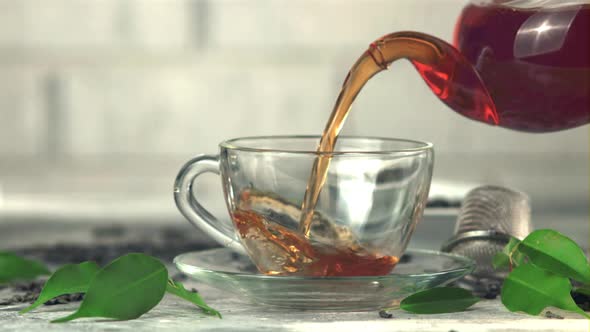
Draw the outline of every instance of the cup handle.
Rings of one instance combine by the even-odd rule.
[[[200,155],[187,162],[181,169],[176,178],[174,188],[174,196],[177,207],[187,220],[210,236],[219,243],[236,251],[245,254],[245,250],[240,243],[233,226],[232,222],[220,221],[201,205],[195,197],[195,181],[198,176],[204,173],[209,172],[220,175],[219,164],[219,156],[215,155]]]

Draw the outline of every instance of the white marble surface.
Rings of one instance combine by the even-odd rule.
[[[393,318],[389,319],[380,318],[377,312],[324,312],[292,311],[259,306],[248,303],[229,294],[195,283],[188,282],[186,286],[197,287],[210,305],[222,313],[223,319],[204,315],[192,305],[167,295],[163,301],[151,311],[138,319],[129,321],[115,321],[104,319],[82,319],[62,324],[50,324],[49,320],[61,317],[74,310],[77,304],[46,306],[28,314],[19,315],[18,310],[22,309],[24,305],[0,307],[0,331],[132,331],[269,331],[337,331],[342,332],[355,331],[401,331],[440,332],[455,331],[459,332],[472,331],[589,331],[590,322],[582,317],[551,309],[555,313],[564,316],[564,319],[550,319],[542,316],[536,317],[508,312],[498,300],[485,300],[477,304],[468,311],[459,313],[430,315],[416,315],[392,310]],[[7,294],[5,290],[0,292],[0,298]]]

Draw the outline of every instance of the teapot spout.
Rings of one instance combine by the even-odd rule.
[[[405,31],[389,34],[373,42],[367,52],[381,69],[385,69],[393,62],[401,58],[406,58],[412,63],[433,93],[444,103],[456,112],[470,119],[494,125],[500,125],[501,121],[493,101],[477,71],[463,55],[451,45],[441,39],[422,33]]]

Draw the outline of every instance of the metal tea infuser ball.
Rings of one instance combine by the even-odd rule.
[[[455,227],[454,236],[442,246],[442,251],[469,257],[475,261],[476,267],[473,273],[458,281],[456,285],[470,290],[479,297],[495,298],[500,292],[503,280],[508,275],[508,270],[496,270],[492,265],[493,257],[504,248],[512,237],[522,240],[529,234],[532,228],[531,223],[531,210],[528,196],[520,191],[498,186],[485,185],[474,189],[467,194],[461,207]]]

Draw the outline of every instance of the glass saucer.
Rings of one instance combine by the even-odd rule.
[[[406,296],[418,291],[448,284],[464,276],[473,270],[475,264],[468,258],[439,252],[422,250],[408,250],[391,274],[383,276],[339,277],[268,276],[259,273],[248,257],[238,254],[227,248],[209,250],[182,254],[173,259],[176,266],[184,273],[196,280],[221,290],[230,292],[258,304],[295,309],[341,311],[364,311],[377,310],[393,306]]]

